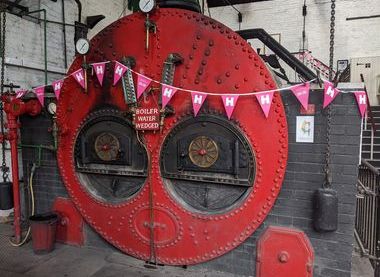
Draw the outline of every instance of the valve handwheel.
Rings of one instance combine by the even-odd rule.
[[[97,155],[101,160],[106,161],[112,161],[117,159],[120,151],[120,144],[118,138],[113,135],[109,133],[102,133],[96,138],[95,143],[95,151]]]
[[[192,141],[189,146],[189,156],[191,161],[196,165],[203,168],[207,168],[210,167],[217,161],[218,157],[218,147],[214,140],[206,136],[199,136]]]

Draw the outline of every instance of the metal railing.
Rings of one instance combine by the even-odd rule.
[[[365,82],[363,74],[360,74],[361,81],[364,83],[364,90],[366,94],[367,104],[367,111],[362,121],[361,137],[360,148],[360,158],[362,157],[362,153],[363,135],[364,131],[368,131],[368,123],[369,121],[371,125],[370,146],[370,155],[369,160],[373,160],[374,158],[374,141],[377,130],[376,125],[375,119],[373,114],[372,107],[370,103],[367,90],[365,84]]]
[[[357,187],[357,191],[355,229],[355,237],[361,249],[363,255],[369,258],[375,270],[375,277],[380,277],[380,214],[379,210],[380,206],[380,171],[365,160],[362,160],[361,164],[359,167],[359,173]]]
[[[371,120],[372,114],[372,112],[370,116],[369,113],[370,112],[366,113],[362,120],[361,138],[360,143],[360,157],[362,157],[362,149],[363,141],[364,131],[370,131],[370,139],[369,160],[373,160],[374,158],[374,142],[375,136],[374,123],[372,123],[372,118]],[[370,119],[371,121],[371,127],[368,127],[368,123]]]

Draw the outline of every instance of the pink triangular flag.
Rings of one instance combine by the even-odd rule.
[[[169,85],[163,84],[162,85],[162,108],[164,108],[177,91],[178,89]]]
[[[100,86],[102,86],[105,73],[105,67],[107,62],[101,62],[99,63],[94,63],[92,64],[93,68],[94,71],[100,84]]]
[[[71,74],[71,75],[78,83],[79,84],[80,84],[82,88],[85,88],[84,74],[84,70],[82,69],[80,69],[78,70]]]
[[[43,107],[44,105],[44,97],[45,87],[43,86],[39,87],[38,87],[34,89],[34,93],[36,94],[37,98]]]
[[[262,110],[263,111],[266,118],[268,118],[268,117],[270,110],[274,93],[272,90],[271,92],[259,93],[255,94],[256,97]]]
[[[292,88],[291,89],[293,93],[299,101],[305,110],[309,109],[308,108],[308,103],[310,87],[310,83],[305,83],[298,86],[296,86]]]
[[[363,118],[366,111],[367,107],[367,96],[365,91],[356,91],[354,93],[358,106],[361,115]]]
[[[114,73],[114,80],[113,85],[117,85],[116,84],[124,74],[126,72],[127,68],[128,67],[124,65],[117,61],[115,62]]]
[[[222,98],[225,109],[228,119],[230,119],[233,112],[236,106],[236,105],[239,95],[222,95]]]
[[[142,94],[143,94],[146,89],[150,84],[152,80],[149,78],[143,75],[139,74],[137,80],[137,99],[139,99]]]
[[[27,90],[23,89],[16,91],[16,98],[20,98],[24,96],[27,92]]]
[[[52,85],[56,98],[59,99],[60,94],[63,83],[64,80],[62,78],[61,80],[57,80],[52,83]]]
[[[323,108],[327,107],[335,98],[338,95],[339,91],[340,90],[337,90],[331,82],[325,81],[324,84],[324,95]]]
[[[193,105],[194,116],[197,116],[198,113],[205,100],[207,96],[208,95],[203,93],[197,92],[191,92],[192,103]]]

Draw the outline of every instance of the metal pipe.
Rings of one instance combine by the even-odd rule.
[[[64,25],[70,27],[77,27],[74,24],[59,22],[60,21],[46,20],[47,23],[55,24],[60,25]],[[25,16],[30,17],[30,18],[42,21],[46,21],[42,19],[40,19],[37,17],[36,17],[29,15],[22,15]],[[15,14],[13,15],[20,16],[16,14]]]
[[[8,130],[9,140],[11,148],[11,154],[12,176],[13,190],[14,212],[14,223],[15,239],[15,243],[20,243],[21,239],[21,220],[20,197],[20,190],[19,179],[18,154],[17,146],[18,136],[18,128],[17,117],[16,117],[10,113],[7,113]]]
[[[44,56],[45,80],[45,85],[49,84],[48,83],[48,79],[47,74],[48,74],[47,69],[47,30],[46,13],[47,15],[46,9],[41,9],[33,11],[27,13],[27,15],[30,14],[43,12],[44,20]]]
[[[269,48],[281,59],[291,67],[295,69],[297,73],[307,80],[317,79],[317,75],[303,64],[302,62],[295,57],[285,48],[263,29],[247,29],[236,32],[244,39],[259,39],[263,44]]]
[[[76,4],[77,2],[78,10],[78,22],[82,23],[81,22],[82,9],[82,5],[80,1],[80,0],[75,0]]]
[[[361,240],[359,235],[358,234],[356,229],[354,229],[354,236],[359,246],[359,247],[361,250],[362,255],[367,257],[369,255],[368,252],[368,251],[364,246]]]
[[[65,68],[66,70],[68,66],[67,54],[67,50],[66,33],[66,24],[65,17],[65,6],[64,1],[66,0],[61,0],[62,16],[62,23],[63,41],[64,62]]]
[[[10,142],[11,152],[12,177],[13,189],[14,211],[14,222],[15,242],[16,244],[20,243],[21,239],[21,216],[20,193],[19,175],[18,158],[18,148],[17,144],[18,138],[18,130],[20,126],[18,122],[18,117],[23,114],[36,115],[40,113],[42,108],[37,100],[32,100],[26,103],[23,102],[19,99],[12,98],[8,96],[3,96],[1,100],[4,106],[4,110],[6,114],[8,125],[7,123],[8,133],[6,139]]]
[[[372,127],[371,132],[371,136],[370,151],[370,160],[373,160],[374,148],[374,131]]]
[[[16,64],[10,63],[5,63],[6,66],[16,67],[19,68],[23,68],[33,70],[45,72],[45,69],[40,68],[36,67],[29,66]],[[48,73],[58,74],[62,75],[66,75],[66,73],[53,70],[47,70]]]

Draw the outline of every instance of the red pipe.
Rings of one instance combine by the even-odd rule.
[[[19,179],[18,152],[17,144],[18,140],[18,130],[20,126],[18,122],[18,117],[23,114],[27,114],[35,116],[40,113],[42,108],[37,100],[31,100],[25,103],[18,99],[13,98],[9,96],[4,96],[2,100],[4,104],[4,110],[6,114],[7,123],[6,128],[8,129],[8,133],[1,136],[10,142],[11,150],[12,179],[13,187],[14,215],[14,221],[15,243],[21,243],[21,217]]]
[[[14,212],[14,222],[15,240],[16,244],[21,242],[21,216],[20,201],[19,182],[19,178],[18,171],[19,173],[18,160],[18,152],[17,148],[18,134],[18,128],[19,126],[17,122],[17,118],[11,114],[7,114],[8,139],[10,143],[11,149],[11,154],[12,176],[13,190]]]

